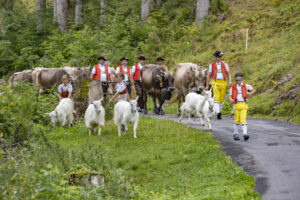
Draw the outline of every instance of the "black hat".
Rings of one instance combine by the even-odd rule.
[[[147,59],[143,56],[139,56],[138,59],[141,60],[145,60]]]
[[[157,61],[164,61],[164,58],[163,57],[159,57],[158,56]]]
[[[237,73],[233,76],[236,78],[237,77],[243,77],[243,74],[241,73]]]
[[[106,61],[105,57],[104,56],[100,56],[99,55],[98,60],[105,60]]]
[[[218,57],[222,57],[224,53],[218,50],[214,52],[216,53],[213,54],[213,56]]]
[[[125,57],[124,57],[119,60],[121,61],[125,60],[129,61],[129,59]]]

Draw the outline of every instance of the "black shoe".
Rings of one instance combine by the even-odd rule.
[[[247,141],[249,138],[249,136],[247,135],[245,135],[243,136],[245,141]]]
[[[220,119],[218,120],[222,119],[221,114],[222,113],[218,113],[217,115],[217,119]]]
[[[233,136],[234,140],[240,140],[239,136],[237,135],[239,134],[236,134]]]

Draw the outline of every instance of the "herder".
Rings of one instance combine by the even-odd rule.
[[[129,96],[130,94],[131,96],[131,89],[135,90],[134,89],[134,84],[132,79],[131,78],[131,70],[129,66],[127,66],[129,60],[125,57],[121,58],[120,60],[122,64],[123,65],[118,66],[116,70],[116,74],[121,73],[124,75],[124,81],[125,81]]]
[[[227,63],[223,62],[221,58],[223,56],[223,52],[217,51],[212,55],[215,56],[216,61],[210,64],[208,71],[206,85],[206,90],[209,90],[209,84],[211,79],[212,81],[212,85],[214,98],[215,110],[217,113],[217,119],[222,119],[221,116],[221,112],[224,104],[225,90],[226,92],[227,82],[227,78],[228,80],[228,86],[231,86],[231,76],[229,68]]]
[[[143,112],[144,107],[143,94],[142,85],[141,80],[142,82],[141,75],[141,71],[143,68],[145,64],[146,58],[144,56],[140,56],[139,58],[138,56],[139,63],[135,64],[132,68],[132,75],[131,75],[134,82],[135,88],[137,95],[141,98],[138,98],[138,105],[137,109],[139,112]]]
[[[230,90],[229,97],[231,103],[236,105],[235,106],[235,113],[234,118],[235,116],[234,125],[234,140],[240,140],[238,132],[239,128],[240,123],[242,127],[244,140],[248,140],[249,138],[247,131],[247,122],[246,122],[248,107],[247,100],[247,96],[255,93],[255,89],[250,85],[243,83],[243,74],[241,73],[236,73],[234,77],[235,77],[236,84],[233,85]]]
[[[107,81],[111,81],[111,77],[110,76],[111,72],[107,64],[106,66],[105,63],[106,59],[102,56],[101,56],[99,57],[98,58],[98,64],[95,65],[92,70],[90,77],[93,80],[100,80],[102,84],[102,89],[104,94],[107,93],[108,88],[108,84]]]

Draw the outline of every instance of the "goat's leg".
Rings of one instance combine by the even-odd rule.
[[[120,122],[118,125],[118,136],[121,137],[121,128],[122,124]]]
[[[186,113],[188,114],[188,121],[190,125],[192,125],[191,114],[190,112]]]
[[[101,136],[101,131],[102,125],[99,124],[98,136]]]
[[[208,125],[207,129],[208,127],[208,130],[212,131],[210,130],[212,130],[211,119],[208,117],[206,117],[206,121]]]
[[[204,116],[203,118],[203,113],[199,112],[196,114],[198,115],[200,120],[200,124],[203,126],[205,125],[204,122],[204,118],[203,120]]]
[[[133,129],[134,135],[135,140],[137,138],[136,134],[136,130],[138,125],[138,121],[137,119],[134,123]]]

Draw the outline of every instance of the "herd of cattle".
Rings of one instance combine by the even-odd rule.
[[[176,72],[169,72],[161,73],[161,71],[157,65],[151,64],[146,65],[141,72],[142,80],[142,84],[144,95],[139,98],[144,98],[145,106],[147,105],[147,95],[151,95],[153,100],[154,105],[156,105],[156,99],[159,99],[159,107],[153,106],[155,113],[162,114],[162,105],[166,99],[170,99],[172,91],[175,89],[177,94],[178,106],[178,114],[180,114],[180,107],[181,101],[188,93],[192,91],[204,94],[204,90],[206,82],[206,68],[192,63],[179,63],[176,67]],[[11,88],[15,82],[23,81],[27,81],[34,84],[36,86],[40,86],[43,90],[52,88],[56,83],[61,82],[61,77],[66,74],[68,76],[72,83],[74,83],[80,79],[83,80],[89,80],[90,70],[88,67],[66,67],[62,68],[36,68],[33,70],[26,70],[14,73],[9,79],[8,82]],[[98,89],[102,85],[92,81],[89,91],[88,104],[103,97],[102,91]],[[109,86],[108,93],[112,94],[114,93],[115,79],[116,73],[114,68],[110,66],[112,83],[108,83]],[[159,86],[160,80],[163,80],[163,89]],[[144,112],[148,112],[146,108]]]
[[[178,110],[178,115],[182,115],[185,111],[188,115],[195,113],[199,115],[202,121],[201,113],[205,115],[203,111],[204,105],[208,104],[206,110],[211,110],[211,101],[212,97],[205,90],[207,68],[191,63],[180,63],[177,64],[175,73],[171,71],[167,72],[162,72],[158,65],[150,64],[145,65],[141,72],[143,96],[138,98],[143,98],[145,105],[145,115],[147,112],[147,96],[150,95],[153,100],[153,112],[157,114],[163,114],[163,109],[162,107],[165,100],[170,100],[173,91],[177,92]],[[33,83],[36,86],[40,86],[43,90],[53,88],[56,84],[60,82],[63,75],[67,75],[73,84],[74,83],[79,80],[89,80],[90,70],[88,67],[66,67],[62,68],[36,68],[32,70],[26,70],[14,73],[9,79],[9,84],[12,88],[15,82],[26,81]],[[91,81],[89,88],[88,98],[87,100],[88,104],[92,104],[103,97],[102,87],[100,81]],[[109,86],[108,91],[109,95],[114,93],[114,91],[116,72],[114,68],[110,66],[111,74],[111,82],[108,83]],[[189,102],[189,98],[187,95],[191,92],[204,98],[197,98],[199,99],[203,99],[203,101],[195,100]],[[208,115],[206,113],[208,125],[207,128],[211,130],[211,126]],[[183,97],[186,100],[182,107],[180,105]],[[157,98],[159,102],[157,107],[156,100]],[[161,81],[163,81],[163,87],[161,87]],[[197,109],[196,104],[200,104]]]

